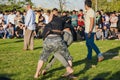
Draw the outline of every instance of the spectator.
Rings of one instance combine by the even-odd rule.
[[[15,31],[15,36],[18,38],[23,38],[23,32],[24,26],[22,22],[20,21],[19,20],[18,26]]]
[[[2,23],[3,19],[4,19],[2,11],[0,11],[0,23]]]
[[[96,35],[95,39],[98,40],[103,40],[103,38],[104,38],[102,29],[97,26],[96,27]]]
[[[7,28],[7,34],[6,35],[8,39],[10,39],[14,37],[14,27],[12,23],[10,22],[9,21]]]
[[[48,24],[49,22],[49,18],[51,11],[49,10],[47,10],[47,12],[44,17],[45,19],[45,23]]]
[[[38,10],[36,12],[36,20],[35,21],[38,25],[39,19],[39,15],[40,17],[41,12],[42,11]]]
[[[15,21],[15,27],[17,28],[19,24],[20,21],[22,21],[22,16],[20,11],[18,11],[16,12]]]
[[[109,13],[107,11],[105,14],[105,19],[103,25],[104,26],[106,26],[109,30],[110,28],[110,20]]]
[[[4,20],[5,24],[8,24],[7,20],[8,16],[8,11],[5,11],[4,16]]]
[[[102,16],[100,11],[97,11],[96,14],[96,25],[99,27],[97,28],[102,28]]]
[[[5,36],[5,32],[3,28],[2,24],[0,24],[0,38],[4,38]]]
[[[26,12],[25,10],[22,14],[24,14],[22,16],[22,20],[23,24],[25,24],[25,20]]]
[[[79,12],[78,17],[78,23],[77,32],[79,36],[80,34],[80,37],[83,41],[85,39],[84,26],[84,16],[82,8]]]
[[[110,24],[111,36],[108,38],[113,38],[111,37],[116,38],[116,34],[118,31],[117,27],[118,17],[114,14],[116,13],[112,13],[110,18],[111,26]]]
[[[104,16],[103,29],[103,35],[105,40],[108,39],[110,28],[110,21],[109,23],[110,19],[109,14],[107,11]]]
[[[4,21],[2,21],[2,26],[4,31],[4,35],[3,39],[7,38],[6,37],[7,31],[7,23],[6,25]]]
[[[118,29],[120,32],[120,11],[118,14],[118,22],[117,23]]]
[[[2,21],[2,25],[4,30],[6,30],[7,26],[8,25],[4,23],[6,22]]]
[[[76,15],[76,11],[74,10],[73,9],[71,17],[72,19],[71,18],[72,23],[71,23],[75,30],[77,30],[77,24],[78,16]]]
[[[40,22],[44,23],[45,19],[42,15],[41,13],[39,16],[39,18],[38,22]]]
[[[15,22],[15,17],[16,17],[14,13],[14,11],[10,11],[10,14],[8,16],[7,21],[8,23],[11,22],[14,26]]]

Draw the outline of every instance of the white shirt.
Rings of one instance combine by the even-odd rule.
[[[87,10],[84,16],[85,18],[85,32],[88,33],[89,33],[90,27],[90,20],[91,16],[93,18],[95,18],[95,13],[93,9],[91,8],[88,10]],[[96,32],[95,27],[95,22],[93,26],[93,31],[91,32]],[[95,21],[95,20],[94,19],[94,21]]]
[[[109,24],[110,19],[109,16],[105,16],[105,24]]]
[[[7,27],[7,25],[3,25],[3,28],[6,29]]]
[[[26,16],[25,17],[25,25],[28,29],[33,30],[35,30],[35,14],[32,9],[29,9],[27,12]]]
[[[0,23],[2,23],[3,18],[3,14],[0,14]]]
[[[45,23],[48,24],[49,22],[49,16],[48,15],[44,15],[45,19]]]
[[[15,24],[15,20],[14,22],[16,15],[14,14],[9,14],[7,20],[8,24],[10,22],[13,24]]]
[[[111,22],[111,26],[109,27],[117,27],[117,22],[113,23],[112,22],[116,21],[117,19],[118,21],[118,17],[114,16],[116,17],[111,17]]]

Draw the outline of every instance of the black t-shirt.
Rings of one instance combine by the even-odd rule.
[[[72,24],[71,26],[71,18],[67,16],[63,16],[61,17],[62,19],[62,25],[64,29],[67,28],[71,28]]]
[[[63,30],[62,21],[63,20],[59,17],[54,15],[52,21],[50,22],[51,26],[52,29],[57,30]]]
[[[75,30],[74,29],[71,24],[71,18],[67,16],[62,16],[61,19],[62,17],[63,25],[64,30],[66,28],[70,28],[71,34],[72,32],[73,40],[74,41],[78,40],[77,39],[77,36],[75,35],[77,35]]]
[[[46,25],[44,29],[42,34],[43,39],[45,39],[45,37],[47,37],[48,34],[47,33],[50,32],[49,34],[52,34],[51,30],[60,30],[61,31],[63,30],[63,26],[62,26],[62,19],[59,17],[58,16],[53,16],[53,18],[51,22]],[[47,35],[46,35],[47,34]]]

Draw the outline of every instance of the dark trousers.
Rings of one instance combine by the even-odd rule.
[[[95,51],[99,58],[99,54],[101,54],[100,50],[99,49],[94,42],[94,37],[95,33],[91,33],[90,39],[88,36],[88,33],[85,33],[86,40],[86,44],[88,51],[87,59],[88,57],[88,59],[92,59],[92,49]]]

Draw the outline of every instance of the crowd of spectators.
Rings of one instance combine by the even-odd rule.
[[[19,38],[23,38],[24,36],[24,24],[26,13],[26,11],[22,12],[14,10],[10,11],[6,11],[4,12],[0,11],[0,38],[5,39]],[[118,12],[103,12],[103,10],[99,11],[97,11],[96,14],[96,34],[95,39],[98,40],[116,39],[120,39],[120,13]],[[74,10],[70,12],[69,11],[59,12],[59,16],[62,17],[64,13],[68,13],[66,14],[70,17],[72,28],[73,29],[76,31],[77,40],[83,40],[85,39],[84,30],[84,13],[85,13],[82,9],[78,11],[76,11]],[[41,34],[43,30],[43,28],[48,22],[51,11],[49,10],[45,11],[42,9],[40,10],[35,10],[36,18],[36,31],[35,29],[34,34],[35,38],[41,38]]]

